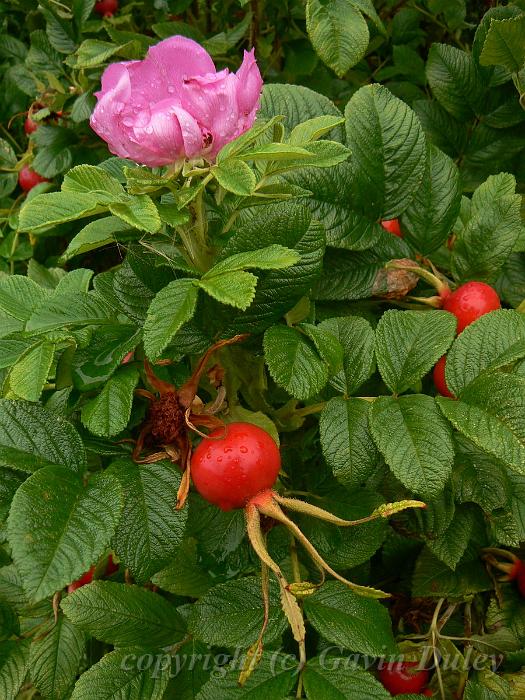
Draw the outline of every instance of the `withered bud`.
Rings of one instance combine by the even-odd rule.
[[[417,286],[419,279],[418,275],[411,270],[387,268],[383,268],[377,271],[372,290],[372,295],[378,297],[386,299],[402,299]],[[390,261],[401,267],[417,267],[417,262],[407,258]]]

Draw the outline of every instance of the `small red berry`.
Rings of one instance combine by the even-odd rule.
[[[383,220],[380,222],[382,227],[386,230],[395,235],[402,238],[403,234],[400,228],[399,222],[397,218],[390,220]]]
[[[272,488],[277,478],[281,464],[280,452],[273,438],[263,429],[250,423],[236,422],[215,430],[197,446],[191,460],[191,474],[195,487],[202,497],[225,511],[245,506],[250,499],[263,491]]]
[[[104,17],[112,17],[114,13],[118,10],[119,6],[118,0],[100,0],[95,3],[94,10],[96,13]]]
[[[443,355],[438,361],[434,367],[433,372],[433,378],[435,387],[439,394],[443,396],[451,398],[455,398],[448,388],[446,381],[445,375],[446,359],[446,355]]]
[[[121,365],[124,365],[132,361],[134,356],[134,351],[131,351],[127,353],[121,362]]]
[[[428,697],[433,697],[433,692],[430,688],[426,688],[428,689],[423,690],[422,695]]]
[[[81,587],[92,582],[95,569],[94,564],[88,571],[75,581],[68,585],[67,590],[68,593],[71,593]]]
[[[472,281],[462,285],[444,299],[442,308],[454,314],[457,319],[457,334],[461,333],[465,327],[485,314],[501,308],[500,298],[494,289],[490,286],[482,282]]]
[[[43,177],[27,166],[24,166],[20,171],[18,177],[18,181],[20,186],[23,191],[28,192],[34,187],[42,182],[46,182],[50,181]]]
[[[401,662],[391,663],[379,670],[379,678],[384,687],[393,695],[416,693],[421,693],[425,688],[429,680],[429,671],[426,669],[419,669],[419,661],[407,661]]]
[[[30,134],[35,132],[39,127],[39,124],[33,120],[30,116],[27,116],[24,123],[24,130],[26,135],[30,135]]]

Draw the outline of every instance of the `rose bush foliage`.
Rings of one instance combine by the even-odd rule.
[[[205,3],[182,0],[114,3],[100,11],[92,0],[1,2],[0,247],[0,698],[85,700],[93,698],[149,699],[387,699],[383,666],[390,659],[429,667],[417,688],[446,700],[517,699],[525,696],[522,543],[525,539],[525,332],[524,123],[525,8],[520,0],[495,7],[470,2],[327,0]],[[241,508],[224,512],[191,489],[186,466],[203,435],[232,423],[253,423],[278,443],[282,465],[274,496],[247,518]],[[465,317],[455,303],[476,282],[493,290],[484,311]]]

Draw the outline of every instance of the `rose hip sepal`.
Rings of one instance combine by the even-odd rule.
[[[430,675],[428,669],[419,669],[419,661],[405,661],[401,662],[390,663],[379,670],[378,675],[381,682],[386,689],[394,696],[404,694],[414,694],[421,693],[428,683]]]
[[[485,548],[483,551],[483,559],[493,568],[505,574],[498,579],[503,582],[515,582],[521,596],[525,598],[525,562],[513,553],[503,549],[497,548]],[[505,558],[508,561],[500,561]]]
[[[113,154],[153,168],[180,162],[186,159],[204,159],[211,162],[224,145],[241,135],[253,125],[260,98],[262,80],[253,51],[244,53],[242,65],[236,73],[231,73],[227,68],[217,72],[213,61],[204,48],[191,39],[181,36],[173,36],[151,47],[144,60],[113,63],[106,68],[101,79],[102,89],[95,94],[98,102],[90,118],[90,126],[107,144]]]

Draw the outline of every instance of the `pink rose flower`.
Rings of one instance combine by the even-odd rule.
[[[105,141],[113,154],[152,167],[162,166],[184,159],[202,158],[212,162],[221,148],[251,127],[255,119],[263,83],[254,55],[254,50],[245,53],[241,68],[234,74],[227,69],[217,72],[209,54],[196,41],[180,36],[173,36],[150,48],[144,60],[113,63],[104,71],[101,81],[103,87],[96,95],[98,101],[90,120],[91,127]]]

